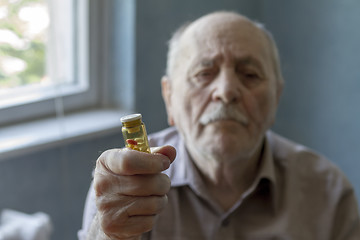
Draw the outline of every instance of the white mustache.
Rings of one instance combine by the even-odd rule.
[[[202,115],[199,121],[200,121],[201,124],[205,125],[214,121],[221,120],[234,120],[239,122],[242,124],[247,125],[248,123],[248,119],[243,113],[239,111],[239,109],[232,105],[227,106],[222,104],[218,104],[211,108],[204,113]]]

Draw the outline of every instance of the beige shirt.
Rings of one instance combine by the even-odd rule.
[[[352,187],[341,171],[326,159],[301,145],[296,144],[269,131],[265,138],[261,166],[257,176],[252,185],[229,211],[225,212],[212,200],[197,169],[191,160],[184,145],[175,128],[169,128],[151,136],[150,143],[153,147],[168,144],[174,146],[177,150],[176,160],[166,172],[172,181],[172,187],[168,195],[168,205],[158,217],[152,231],[144,235],[142,239],[161,240],[224,240],[238,239],[245,240],[289,239],[300,240],[360,240],[360,226],[358,206]],[[79,232],[79,239],[86,232],[96,211],[92,188],[88,197],[84,214],[83,230]]]

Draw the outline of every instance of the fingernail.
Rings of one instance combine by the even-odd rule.
[[[165,170],[169,168],[170,164],[170,163],[169,159],[165,158],[164,160],[163,158],[163,170]]]

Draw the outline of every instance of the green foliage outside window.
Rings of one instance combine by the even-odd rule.
[[[45,52],[46,48],[46,32],[49,21],[46,7],[45,0],[0,0],[0,88],[1,90],[37,83],[42,83],[46,81],[46,56]]]

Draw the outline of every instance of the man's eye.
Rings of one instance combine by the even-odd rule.
[[[252,80],[250,79],[255,79],[253,80],[258,79],[259,79],[259,75],[255,73],[244,73],[244,75],[246,78]]]
[[[202,72],[199,74],[197,75],[200,77],[204,78],[208,78],[213,76],[213,73],[211,72],[205,71],[207,72]]]
[[[257,71],[243,70],[244,71],[239,71],[239,76],[241,80],[246,87],[251,88],[257,86],[262,81],[262,77]]]
[[[204,83],[209,82],[214,78],[216,74],[215,71],[202,71],[195,75],[196,80],[200,83]]]

